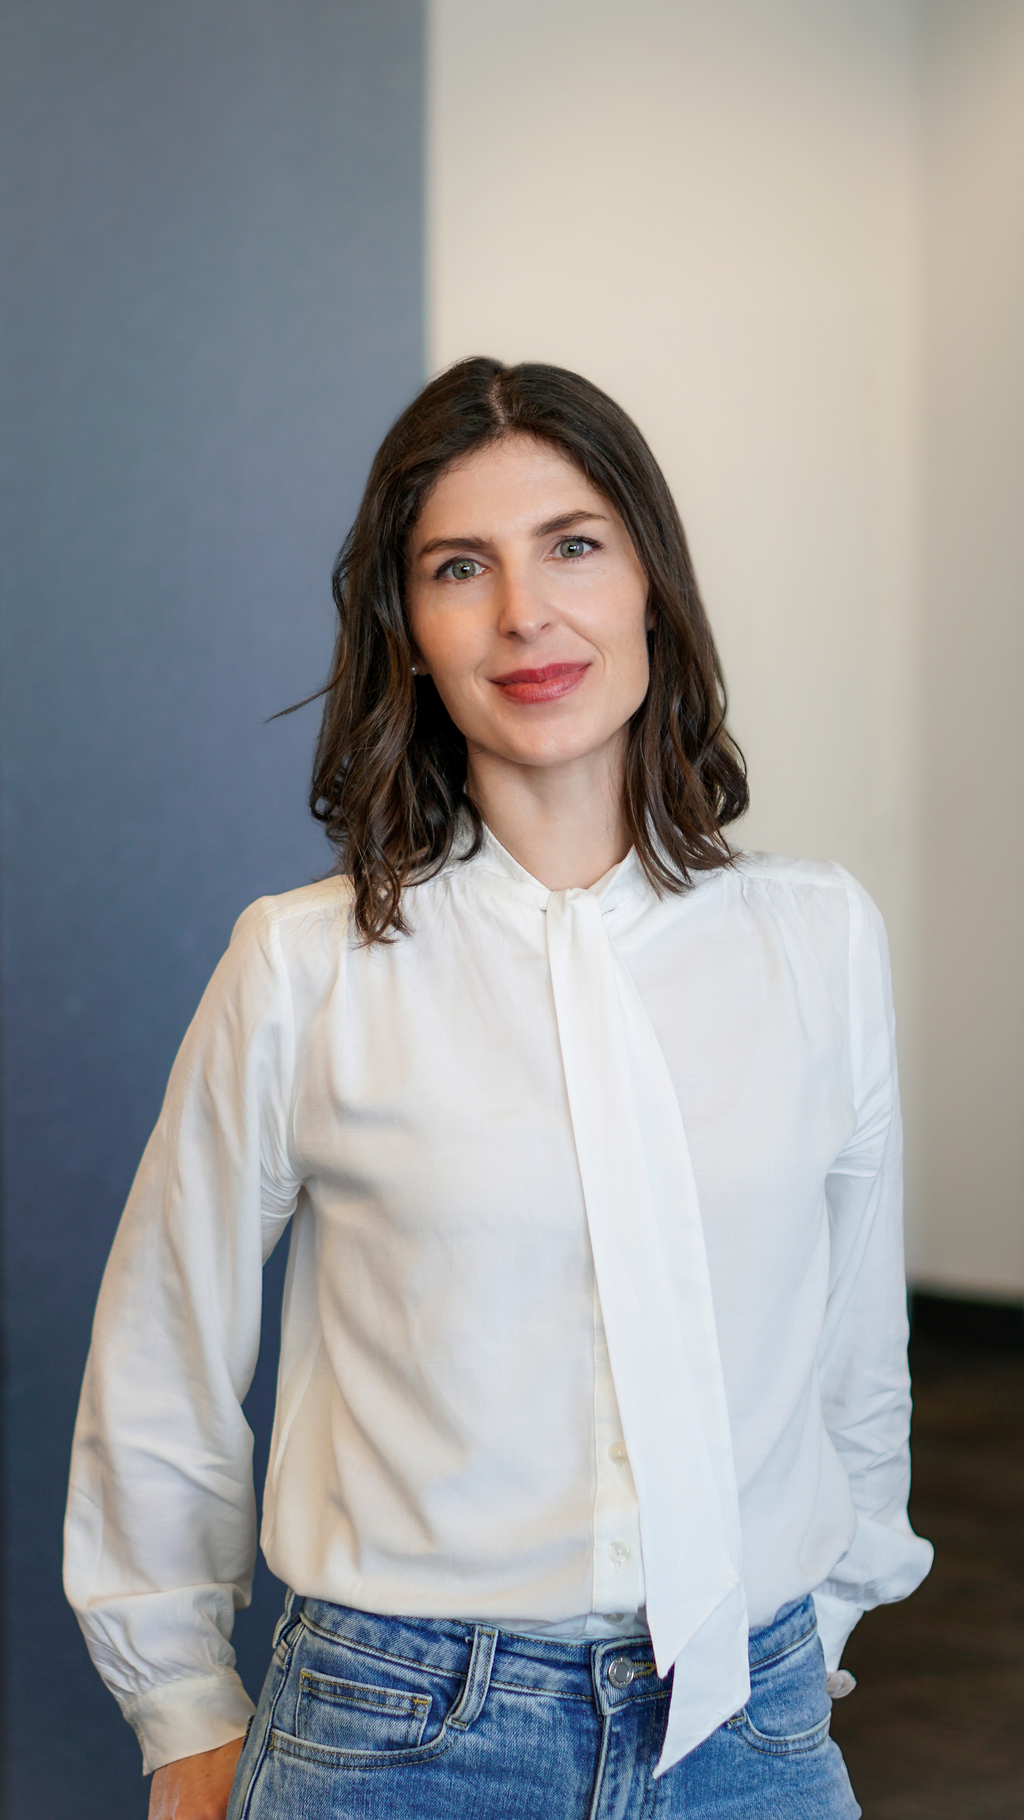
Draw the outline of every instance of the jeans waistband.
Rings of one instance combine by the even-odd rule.
[[[462,1674],[478,1632],[496,1633],[491,1682],[591,1699],[595,1690],[616,1691],[613,1697],[642,1698],[665,1694],[668,1684],[657,1677],[651,1641],[646,1637],[599,1639],[549,1639],[502,1631],[498,1625],[455,1620],[374,1614],[320,1600],[291,1595],[279,1633],[296,1617],[311,1630],[369,1655],[385,1655],[446,1676]],[[782,1607],[771,1622],[750,1632],[750,1661],[752,1670],[786,1653],[815,1631],[814,1601],[809,1596]]]

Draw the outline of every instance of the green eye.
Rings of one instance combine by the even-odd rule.
[[[460,559],[452,562],[448,570],[454,579],[459,580],[472,578],[478,566],[476,562],[471,559]]]
[[[559,553],[562,557],[572,559],[585,555],[590,547],[588,540],[582,539],[565,539],[558,545]]]

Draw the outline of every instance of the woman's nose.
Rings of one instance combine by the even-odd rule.
[[[537,587],[536,578],[522,573],[507,573],[502,577],[498,607],[498,630],[504,636],[517,638],[525,642],[532,642],[550,623],[553,616],[551,607]]]

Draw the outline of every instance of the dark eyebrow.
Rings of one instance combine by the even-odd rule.
[[[417,553],[417,558],[423,558],[438,551],[447,549],[485,552],[491,547],[487,540],[474,536],[458,537],[445,536],[433,539],[423,545]],[[604,514],[581,509],[555,517],[535,527],[533,535],[538,538],[547,536],[561,530],[566,530],[585,521],[607,522]]]
[[[540,537],[550,535],[559,530],[565,530],[585,521],[608,522],[606,516],[597,512],[580,509],[554,518],[536,527],[534,535]]]
[[[455,549],[473,551],[484,551],[490,548],[486,540],[469,536],[460,538],[444,536],[436,538],[424,544],[417,553],[417,557],[421,558],[443,549]]]

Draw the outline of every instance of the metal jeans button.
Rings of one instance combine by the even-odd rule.
[[[610,1662],[608,1670],[608,1679],[612,1686],[618,1689],[627,1687],[635,1677],[635,1670],[631,1661],[624,1657],[616,1657]]]

